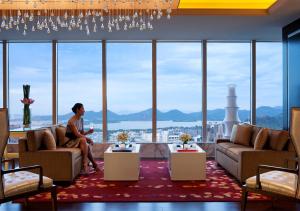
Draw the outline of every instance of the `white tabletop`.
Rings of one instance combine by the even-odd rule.
[[[110,146],[104,153],[139,153],[140,151],[140,144],[132,144],[132,151],[130,152],[112,152],[112,150],[114,146],[114,144]]]
[[[177,145],[178,144],[168,144],[169,149],[171,153],[206,153],[201,147],[196,144],[193,144],[193,147],[189,148],[191,150],[196,150],[198,151],[194,151],[188,152],[189,151],[183,152],[179,152],[176,150],[181,149],[182,151],[182,148],[178,148]]]

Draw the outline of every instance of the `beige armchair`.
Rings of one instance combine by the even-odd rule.
[[[246,183],[243,187],[241,206],[241,210],[245,211],[246,207],[247,199],[248,192],[253,192],[266,195],[279,197],[291,199],[295,200],[300,199],[300,188],[299,181],[300,173],[299,168],[295,169],[291,169],[271,166],[263,165],[259,165],[258,167],[256,176],[251,177],[246,180]],[[296,152],[298,158],[294,158],[296,162],[299,163],[300,147],[300,108],[292,108],[291,114],[291,118],[290,133]],[[260,174],[262,170],[267,170],[268,172]]]
[[[0,204],[17,199],[21,198],[25,198],[27,203],[27,197],[43,192],[51,192],[52,200],[52,209],[55,211],[57,210],[57,200],[56,187],[53,183],[52,179],[43,176],[43,170],[41,166],[35,165],[26,167],[8,170],[2,170],[2,162],[9,162],[9,160],[2,160],[9,136],[9,132],[8,115],[7,109],[0,109],[0,157],[1,161],[0,182]],[[32,173],[31,170],[38,170],[39,174]],[[12,166],[14,168],[14,162]]]

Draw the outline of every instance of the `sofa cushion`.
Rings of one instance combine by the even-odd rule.
[[[40,149],[42,145],[44,134],[45,129],[41,129],[39,130],[32,130],[28,131],[26,135],[27,135],[27,142],[28,150],[32,152],[36,151]]]
[[[269,135],[269,145],[272,150],[276,150],[279,151],[283,150],[283,149],[289,140],[289,133],[288,131],[280,130],[270,130]]]
[[[228,142],[224,143],[225,142],[216,144],[216,150],[223,152],[225,154],[226,154],[228,149],[234,147],[238,147],[242,146],[242,145],[231,143],[233,142]]]
[[[266,143],[268,139],[269,131],[267,128],[262,128],[259,132],[257,136],[256,137],[254,145],[254,149],[257,150],[262,150]]]
[[[250,146],[254,146],[255,140],[258,134],[261,129],[261,127],[259,127],[253,126],[252,131],[252,135],[250,144],[252,145]]]
[[[57,128],[56,126],[56,132],[58,140],[58,144],[59,146],[63,146],[69,139],[65,136],[66,130],[66,128],[62,126],[58,126]]]
[[[237,147],[234,147],[228,148],[226,153],[227,155],[228,156],[237,162],[239,161],[240,157],[239,157],[241,152],[246,151],[251,151],[255,150],[251,147],[249,147],[241,145],[237,145]]]
[[[56,142],[54,137],[52,133],[49,129],[47,129],[44,131],[44,135],[43,142],[46,148],[46,149],[51,150],[55,150],[56,148]]]
[[[71,148],[60,147],[56,148],[56,151],[69,152],[72,154],[72,158],[75,159],[79,157],[81,157],[81,149],[79,148]]]
[[[232,142],[236,144],[240,144],[245,146],[249,146],[250,145],[250,141],[252,132],[252,126],[250,125],[234,125],[232,130],[231,139],[230,137],[231,142]]]

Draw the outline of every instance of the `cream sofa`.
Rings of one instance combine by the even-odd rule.
[[[230,173],[234,176],[242,183],[244,183],[246,179],[255,175],[256,175],[257,167],[259,164],[263,164],[276,166],[287,167],[294,167],[295,163],[291,161],[288,162],[287,159],[293,159],[296,155],[295,150],[291,140],[289,139],[282,150],[275,150],[273,146],[276,146],[276,141],[281,141],[282,138],[276,138],[276,135],[281,131],[275,130],[269,130],[269,136],[267,142],[262,150],[255,150],[253,146],[254,145],[254,141],[258,133],[261,128],[253,126],[252,130],[249,146],[237,144],[230,142],[230,139],[218,139],[216,145],[215,159],[217,163],[226,169]],[[288,134],[287,130],[284,132]]]
[[[46,150],[43,141],[43,136],[44,132],[47,128],[36,130],[31,130],[27,132],[27,139],[19,139],[19,157],[20,167],[34,165],[41,165],[43,168],[43,172],[44,176],[51,178],[55,181],[73,181],[76,176],[80,173],[82,161],[81,154],[81,150],[78,148],[64,148],[60,146],[65,133],[65,128],[60,126],[54,126],[49,128],[51,131],[56,141],[57,148],[53,150]]]

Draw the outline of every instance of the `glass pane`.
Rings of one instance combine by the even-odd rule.
[[[257,42],[257,91],[256,102],[257,107],[256,112],[257,116],[256,118],[256,122],[258,126],[271,128],[276,129],[282,129],[283,125],[283,110],[282,103],[283,99],[282,86],[283,88],[282,80],[282,43],[268,42]]]
[[[9,43],[9,55],[8,59],[9,73],[9,99],[10,121],[10,129],[19,128],[23,126],[23,110],[24,106],[21,102],[24,96],[23,93],[23,85],[26,84],[30,85],[30,93],[29,98],[35,99],[34,104],[30,105],[31,113],[31,127],[39,127],[52,124],[52,51],[52,47],[51,43]]]
[[[250,43],[208,43],[207,50],[207,65],[208,70],[207,87],[207,108],[208,112],[207,137],[207,142],[214,142],[216,137],[230,136],[230,129],[226,131],[225,127],[230,128],[234,122],[235,123],[239,121],[244,122],[249,122],[250,118],[250,60]],[[235,87],[230,89],[232,90],[229,94],[229,87]]]
[[[113,142],[117,140],[117,135],[122,131],[129,133],[129,137],[131,141],[140,142],[151,142],[152,138],[152,67],[152,47],[151,43],[107,43],[107,87],[108,109],[108,141]]]
[[[84,126],[86,130],[93,125],[95,132],[90,135],[94,142],[102,142],[102,47],[101,43],[58,43],[57,52],[58,90],[58,122],[61,123],[66,124],[68,120],[73,114],[71,109],[75,103],[82,103],[85,109],[84,122]]]
[[[4,43],[0,42],[0,107],[3,107],[3,58],[2,60],[3,56],[3,51],[2,44]]]
[[[198,142],[202,141],[202,113],[202,63],[201,42],[197,42],[193,43],[157,43],[157,110],[157,142],[175,142],[179,141],[179,136],[183,133],[187,133],[191,135],[194,141]]]

